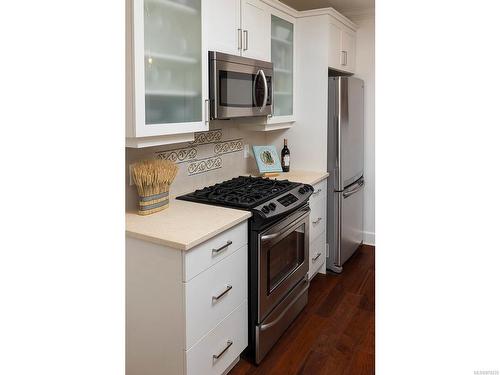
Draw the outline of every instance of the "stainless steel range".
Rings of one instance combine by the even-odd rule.
[[[202,203],[232,207],[251,211],[253,215],[249,223],[249,291],[249,343],[245,355],[256,363],[260,362],[307,303],[309,283],[307,277],[309,261],[309,211],[308,200],[313,191],[312,186],[294,182],[256,177],[239,177],[223,182],[176,198]]]

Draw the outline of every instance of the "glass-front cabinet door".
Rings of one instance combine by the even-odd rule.
[[[293,89],[294,84],[293,80],[294,64],[294,24],[275,15],[271,15],[271,57],[274,67],[274,100],[273,117],[289,116],[293,115],[294,90]]]
[[[206,62],[203,58],[202,31],[202,0],[132,0],[134,13],[133,19],[134,37],[134,81],[135,137],[141,137],[174,134],[205,130],[206,124],[204,120],[205,110],[204,104],[206,85]]]

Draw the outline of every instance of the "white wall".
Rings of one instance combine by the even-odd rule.
[[[365,182],[364,209],[365,207],[364,217],[365,243],[371,244],[375,244],[375,18],[373,14],[356,17],[351,17],[359,27],[357,31],[356,50],[356,76],[364,80],[365,84],[365,151],[364,170]]]

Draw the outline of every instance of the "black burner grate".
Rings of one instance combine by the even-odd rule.
[[[248,177],[240,176],[224,182],[200,189],[188,194],[178,197],[178,199],[237,207],[242,208],[252,208],[261,204],[283,192],[287,191],[300,184],[284,180],[275,180],[259,177]]]

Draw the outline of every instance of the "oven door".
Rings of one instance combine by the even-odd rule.
[[[262,68],[255,66],[217,60],[213,60],[211,68],[210,91],[211,115],[211,119],[224,119],[240,117],[265,116],[272,114],[272,69]]]
[[[269,314],[286,296],[308,272],[309,264],[309,206],[277,223],[259,235],[259,309],[258,321],[262,322]]]

